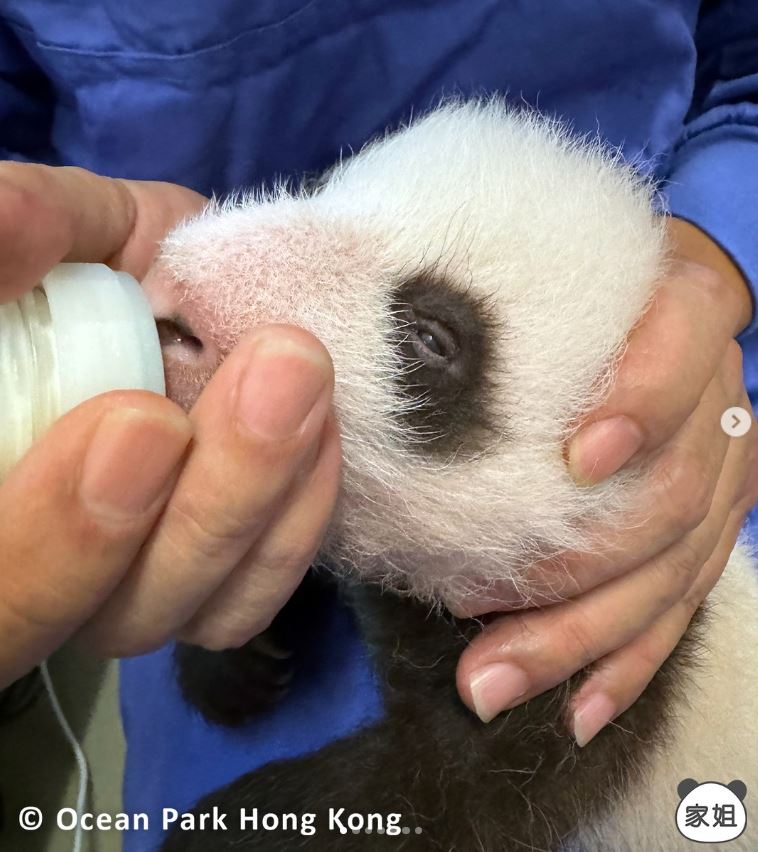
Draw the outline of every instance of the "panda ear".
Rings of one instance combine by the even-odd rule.
[[[686,778],[680,782],[677,788],[677,792],[680,798],[683,799],[694,789],[699,786],[699,783],[695,780],[691,778]]]
[[[734,780],[726,785],[728,789],[734,793],[741,801],[744,800],[747,790],[746,785],[743,781],[739,780]]]

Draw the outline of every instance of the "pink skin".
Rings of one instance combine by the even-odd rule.
[[[204,334],[201,340],[196,330],[200,327],[198,316],[190,315],[187,304],[181,304],[175,283],[160,265],[154,265],[142,284],[159,325],[168,397],[188,411],[194,404],[203,388],[220,365],[227,353],[222,352],[210,335]],[[177,327],[183,327],[191,335],[169,340],[160,325],[167,320],[177,323]],[[196,340],[200,342],[201,348],[197,345]]]

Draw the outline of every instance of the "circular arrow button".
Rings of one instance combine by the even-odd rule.
[[[750,429],[752,424],[752,417],[750,412],[743,408],[735,406],[725,410],[721,418],[721,427],[725,433],[731,437],[737,438],[746,435]]]

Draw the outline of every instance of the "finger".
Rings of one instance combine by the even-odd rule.
[[[739,318],[733,332],[735,337],[749,325],[753,311],[753,302],[747,282],[744,276],[733,260],[709,234],[688,221],[672,216],[668,221],[667,233],[671,246],[672,255],[682,258],[692,258],[716,271],[721,277],[725,286],[725,299],[736,299],[737,308],[733,312]]]
[[[325,427],[317,464],[307,476],[295,485],[280,513],[274,517],[260,539],[220,587],[192,618],[182,631],[181,640],[215,650],[237,647],[264,631],[298,586],[315,556],[330,518],[338,490],[341,455],[339,434],[335,420],[331,416]]]
[[[735,373],[733,360],[725,358],[717,374],[708,386],[697,409],[655,461],[639,505],[631,509],[621,525],[617,519],[593,532],[591,546],[587,552],[570,552],[535,564],[530,570],[530,605],[552,604],[579,595],[652,559],[698,526],[708,513],[730,442],[720,425],[721,413],[741,398],[741,375]],[[455,615],[471,616],[494,611],[512,609],[523,601],[507,583],[495,587],[488,596],[468,600],[456,606]],[[740,455],[749,442],[733,445],[732,477],[737,476],[746,468]]]
[[[744,508],[746,515],[758,501],[758,432],[751,402],[744,388],[741,397],[737,404],[744,410],[750,413],[751,419],[750,427],[747,433],[739,437],[730,437],[730,451],[740,458],[741,468],[743,474],[742,485],[737,494],[737,503]]]
[[[160,243],[164,236],[182,220],[198,214],[207,206],[208,199],[199,193],[185,187],[164,182],[123,180],[122,183],[134,200],[137,213],[128,237],[111,256],[103,258],[109,265],[129,272],[141,281],[147,273],[157,255]],[[86,253],[72,259],[90,260]]]
[[[205,200],[199,194],[170,184],[122,181],[99,176],[80,168],[68,167],[57,168],[40,165],[3,162],[0,168],[0,301],[12,300],[35,285],[52,266],[63,260],[88,262],[123,260],[123,268],[141,278],[157,250],[157,240],[180,218],[200,209]]]
[[[0,574],[0,685],[11,681],[45,658],[96,610],[122,577],[169,496],[192,431],[187,416],[171,402],[153,394],[119,392],[101,396],[74,409],[51,428],[13,470],[0,489],[0,550],[3,559]]]
[[[705,389],[715,374],[732,339],[739,309],[736,299],[726,297],[720,276],[700,264],[677,264],[664,281],[639,325],[632,332],[609,396],[571,440],[568,452],[569,472],[579,484],[591,484],[603,480],[635,458],[648,454],[671,438],[697,406]]]
[[[734,507],[735,496],[744,475],[733,465],[729,465],[720,480],[710,514],[693,532],[641,567],[594,589],[572,602],[506,617],[492,624],[472,642],[461,657],[458,677],[459,689],[464,700],[483,720],[488,721],[498,714],[566,680],[577,671],[631,642],[665,612],[687,596],[696,577],[716,547]]]
[[[631,706],[640,696],[679,642],[687,629],[694,614],[720,578],[734,547],[746,514],[741,509],[732,511],[718,545],[704,566],[688,593],[643,633],[625,646],[609,654],[589,675],[572,702],[571,726],[578,744],[583,747],[605,726]]]
[[[170,501],[136,565],[84,633],[84,638],[109,655],[141,653],[160,645],[175,634],[221,584],[260,537],[304,464],[313,463],[331,401],[334,374],[328,354],[318,341],[300,328],[274,326],[255,330],[236,347],[206,387],[190,415],[195,427],[195,445]]]
[[[640,504],[631,510],[623,524],[614,518],[612,528],[599,529],[593,535],[589,553],[566,554],[559,569],[567,582],[566,592],[573,596],[646,562],[694,530],[708,516],[718,483],[735,487],[735,481],[745,470],[743,454],[748,442],[737,444],[721,429],[721,417],[725,409],[738,403],[744,393],[739,346],[732,341],[728,347],[717,372],[703,393],[698,406],[671,441],[661,449],[651,464],[649,479],[640,494]],[[729,450],[731,455],[726,479],[721,478]],[[547,575],[554,583],[555,571],[546,563]]]

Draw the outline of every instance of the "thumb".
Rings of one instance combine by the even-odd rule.
[[[49,269],[61,260],[112,263],[140,278],[145,273],[157,249],[158,242],[178,220],[199,211],[207,201],[202,196],[186,188],[166,183],[125,181],[100,176],[80,168],[1,162],[0,170],[0,301],[13,300],[34,286]]]

